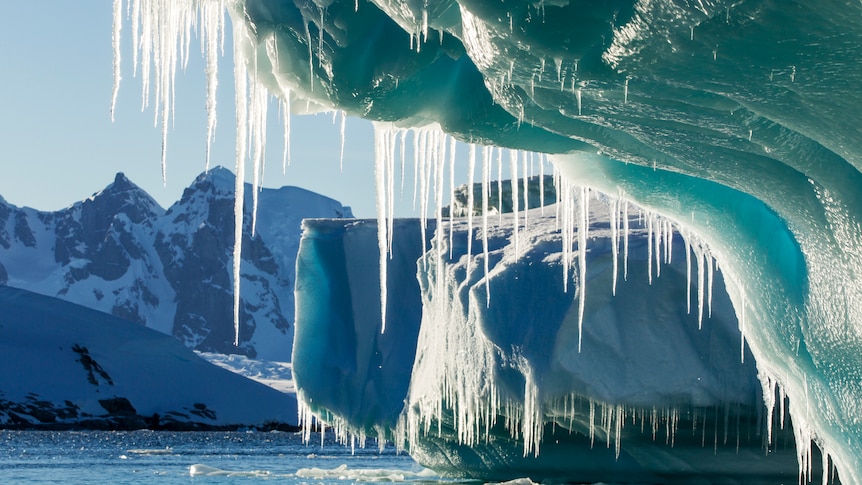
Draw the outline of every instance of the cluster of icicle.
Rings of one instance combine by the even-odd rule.
[[[137,76],[139,67],[142,86],[142,110],[154,102],[155,124],[161,128],[162,144],[161,156],[162,178],[167,184],[167,129],[173,123],[175,80],[178,68],[185,68],[190,58],[191,42],[196,32],[200,34],[202,54],[205,60],[207,128],[206,169],[210,166],[210,150],[216,127],[216,92],[218,84],[218,58],[224,47],[227,0],[125,0],[113,0],[113,68],[114,80],[111,104],[111,115],[113,119],[121,77],[121,32],[125,16],[130,18],[133,74]],[[270,93],[264,85],[255,78],[258,52],[247,53],[242,45],[258,46],[245,22],[235,22],[233,31],[236,128],[236,168],[233,268],[235,345],[240,345],[240,304],[241,252],[244,214],[246,161],[251,161],[253,174],[252,236],[255,232],[258,195],[263,179],[265,165],[267,120],[270,99],[274,94],[280,100],[284,135],[283,172],[290,161],[290,92]],[[278,65],[278,56],[274,37],[270,36],[262,45],[272,65]],[[342,157],[343,153],[344,117],[342,112]],[[151,94],[152,85],[156,91]]]
[[[471,446],[492,440],[491,431],[500,419],[513,438],[522,441],[524,456],[538,456],[547,422],[560,415],[558,398],[544,403],[541,386],[528,360],[517,355],[507,357],[501,364],[499,351],[483,334],[473,312],[467,310],[462,294],[464,282],[449,280],[451,273],[440,269],[447,245],[450,249],[455,242],[442,239],[447,231],[440,229],[430,252],[434,265],[425,271],[429,275],[427,285],[434,288],[434,295],[423,294],[423,324],[420,330],[420,350],[414,365],[409,399],[396,431],[396,445],[402,448],[419,441],[435,427],[438,434],[443,432],[444,423],[450,423],[460,445]],[[610,205],[614,273],[619,273],[619,248],[623,251],[622,263],[624,279],[627,271],[630,210],[635,207],[621,196],[611,197],[574,186],[555,172],[557,203],[555,207],[563,243],[564,282],[568,281],[576,265],[578,274],[579,335],[582,331],[586,273],[586,249],[589,227],[589,205],[591,196]],[[627,409],[624,405],[590,401],[591,411],[598,405],[602,416],[598,421],[590,413],[591,440],[595,438],[597,429],[606,431],[597,434],[609,444],[614,441],[617,455],[626,418],[640,416],[656,431],[661,421],[668,428],[667,439],[672,446],[680,410]],[[682,230],[686,244],[688,287],[692,286],[692,258],[697,262],[698,320],[701,326],[704,313],[711,312],[712,275],[715,265],[709,248],[692,234]],[[662,264],[671,264],[671,250],[675,224],[669,220],[641,209],[636,209],[641,224],[647,227],[651,283],[653,271],[658,277]],[[523,376],[524,388],[522,396],[504,396],[496,386],[498,364]],[[518,254],[517,229],[525,219],[526,211],[520,213],[516,210],[509,218],[513,222],[512,237],[507,250]],[[480,233],[484,253],[480,259],[487,265],[487,226]],[[467,272],[480,270],[469,261],[471,252],[467,249]],[[512,179],[512,196],[517,199],[518,179]],[[467,246],[475,235],[468,219]],[[488,284],[489,276],[485,265],[485,273],[478,281]],[[688,289],[686,295],[691,312],[691,295]],[[464,281],[476,281],[467,274]],[[568,396],[571,401],[583,398]],[[483,178],[482,186],[491,182]],[[572,407],[569,420],[576,412]],[[578,255],[577,265],[574,260],[575,251]]]
[[[125,17],[130,19],[133,73],[142,77],[142,109],[154,104],[154,124],[161,128],[161,163],[163,180],[167,178],[167,133],[173,119],[176,72],[189,61],[192,36],[199,33],[206,66],[207,166],[216,125],[216,97],[219,51],[224,49],[226,0],[113,0],[113,85],[110,113],[113,119],[121,77],[121,32]],[[415,165],[414,202],[418,196],[421,218],[427,217],[429,199],[433,196],[437,228],[441,228],[444,182],[448,173],[451,202],[454,183],[455,141],[435,126],[405,131],[388,124],[376,124],[375,129],[375,165],[378,203],[382,328],[385,329],[386,285],[386,263],[392,242],[396,147],[403,165],[407,131],[414,134],[413,157]],[[271,93],[280,98],[284,133],[283,170],[290,161],[290,92],[270,93],[254,76],[258,52],[248,53],[239,47],[245,45],[258,46],[244,21],[234,23],[234,77],[236,93],[236,171],[235,236],[233,263],[235,340],[239,344],[239,328],[241,249],[244,207],[244,181],[246,160],[253,163],[253,215],[256,211],[258,189],[264,173],[267,110]],[[499,403],[491,392],[485,404],[478,404],[477,395],[455,396],[449,388],[446,404],[472,402],[481,408],[462,408],[456,413],[460,440],[467,445],[486,434],[497,413],[510,417],[510,429],[525,440],[525,454],[538,452],[544,422],[542,406],[530,392],[529,378],[523,408],[515,409],[512,403]],[[558,198],[557,211],[563,236],[564,270],[567,276],[572,261],[574,237],[577,237],[579,282],[585,281],[586,268],[584,255],[588,231],[588,189],[573,186],[555,171]],[[647,212],[646,219],[654,242],[657,275],[663,245],[667,259],[674,226],[686,239],[688,274],[691,279],[691,254],[697,263],[699,322],[704,312],[706,295],[711,294],[714,260],[707,246],[680,226]],[[509,166],[512,179],[514,252],[519,252],[519,221],[527,222],[527,166],[534,155],[508,149]],[[486,235],[489,221],[488,198],[493,162],[497,164],[498,184],[502,184],[503,149],[470,145],[468,160],[469,183],[472,188],[478,149],[482,154],[482,189],[481,234]],[[613,236],[616,241],[628,233],[629,202],[622,195],[611,199]],[[272,65],[278,65],[275,38],[262,42]],[[524,176],[524,206],[519,206],[518,167]],[[582,323],[585,287],[581,284],[579,290],[579,327]],[[613,244],[614,290],[617,282],[618,244]],[[442,251],[445,231],[437,230],[435,247]],[[623,237],[623,276],[627,274],[626,257],[628,241]],[[800,465],[810,467],[810,453],[800,452]],[[483,236],[484,270],[488,274],[487,241]],[[442,273],[443,255],[441,251],[435,259],[438,275]],[[339,434],[348,442],[349,426],[342,422]],[[469,206],[474,208],[473,191],[468,190]],[[467,218],[472,234],[473,214],[468,210]],[[342,153],[345,116],[342,112]],[[769,409],[775,406],[774,400],[766,402]],[[740,324],[744,333],[744,309]],[[310,414],[302,420],[311,423]]]
[[[432,199],[437,230],[435,234],[436,259],[439,273],[443,260],[443,242],[447,232],[443,228],[444,195],[448,183],[449,217],[449,238],[452,238],[455,198],[455,187],[456,140],[447,134],[436,124],[418,128],[400,128],[391,123],[375,123],[375,168],[381,298],[381,331],[385,331],[386,319],[386,282],[387,264],[392,248],[394,209],[396,197],[396,185],[401,185],[397,197],[403,197],[406,170],[405,163],[410,157],[407,150],[408,140],[412,138],[413,206],[418,206],[423,245],[423,265],[427,264],[426,230]],[[474,189],[478,153],[481,149],[481,234],[487,235],[489,220],[490,188],[493,166],[496,161],[499,200],[497,208],[502,207],[504,150],[508,152],[513,210],[516,215],[513,226],[516,253],[518,241],[519,214],[523,214],[525,225],[527,221],[527,210],[520,211],[519,183],[523,182],[523,207],[529,207],[528,178],[538,163],[539,171],[540,193],[543,193],[545,157],[534,153],[468,144],[468,181],[466,218],[470,234],[473,230],[476,202]],[[488,249],[487,238],[482,238],[482,251],[487,257]],[[467,240],[468,258],[472,253],[473,238]],[[489,271],[486,257],[484,267],[485,275]],[[518,173],[525,175],[522,180]]]

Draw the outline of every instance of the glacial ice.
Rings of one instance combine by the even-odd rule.
[[[667,240],[671,247],[657,246],[646,221],[663,222],[654,216],[632,214],[629,263],[634,274],[612,294],[613,262],[610,248],[615,242],[606,208],[594,202],[590,217],[592,237],[587,255],[587,282],[574,269],[568,272],[569,290],[561,291],[559,275],[564,259],[554,217],[533,212],[531,225],[520,233],[525,242],[515,255],[510,221],[489,225],[488,251],[473,247],[473,264],[467,257],[469,222],[456,222],[453,239],[443,239],[444,248],[435,248],[438,238],[429,236],[432,247],[422,255],[418,220],[396,220],[392,259],[388,266],[390,324],[385,334],[379,332],[379,315],[363,303],[378,293],[374,256],[367,254],[377,234],[374,221],[306,220],[298,260],[297,315],[294,366],[297,388],[307,410],[335,426],[345,443],[356,437],[375,436],[395,441],[422,464],[442,473],[491,480],[507,480],[525,475],[535,479],[683,482],[698,474],[712,480],[756,481],[795,480],[796,458],[790,423],[779,413],[767,416],[753,358],[740,359],[741,334],[720,274],[714,275],[713,313],[702,316],[685,308],[686,287],[699,284],[687,275],[685,252],[700,241]],[[662,274],[651,282],[645,273],[656,252],[677,257],[660,259]],[[578,290],[588,283],[592,287],[580,333]],[[481,268],[486,257],[491,269],[487,275]],[[488,307],[488,290],[496,296]]]
[[[762,388],[787,393],[802,477],[813,469],[812,440],[828,453],[823,469],[837,468],[843,483],[862,483],[862,288],[857,269],[862,263],[860,119],[860,70],[856,66],[862,54],[862,3],[847,0],[771,2],[759,0],[568,2],[511,2],[380,0],[314,2],[245,0],[228,4],[234,24],[238,55],[237,83],[248,73],[255,85],[290,98],[293,111],[335,110],[408,128],[437,123],[444,132],[466,142],[547,153],[567,184],[618,194],[674,221],[680,229],[704,241],[720,266],[728,293],[756,362]],[[132,31],[144,82],[144,103],[149,99],[149,66],[155,66],[157,115],[165,132],[171,106],[172,82],[179,53],[186,53],[196,8],[217,0],[132,0]],[[197,26],[208,33],[223,28],[211,20]],[[251,101],[241,95],[237,105],[241,112]],[[561,221],[573,217],[571,205]],[[767,404],[776,402],[765,392]]]

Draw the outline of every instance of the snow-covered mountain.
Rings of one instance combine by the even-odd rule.
[[[300,222],[303,218],[352,217],[350,209],[329,198],[295,187],[260,190],[256,235],[251,235],[251,209],[247,210],[244,226],[240,347],[233,346],[232,258],[234,222],[234,174],[220,166],[200,175],[166,212],[145,192],[120,173],[109,186],[89,198],[60,211],[45,212],[15,207],[0,198],[0,283],[63,299],[133,321],[179,338],[188,347],[207,352],[234,353],[276,361],[289,361],[292,343],[294,260],[300,237]],[[252,207],[249,187],[246,207]]]
[[[0,368],[6,370],[0,374],[0,426],[11,426],[142,428],[194,429],[202,427],[245,426],[268,426],[297,423],[295,395],[280,392],[209,363],[171,337],[110,315],[57,299],[10,287],[0,286]]]

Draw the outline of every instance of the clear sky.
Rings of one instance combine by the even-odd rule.
[[[167,150],[167,185],[162,184],[160,162],[161,138],[159,128],[154,127],[152,106],[141,112],[141,80],[132,76],[130,25],[124,25],[122,81],[114,123],[109,117],[112,82],[112,1],[33,0],[8,2],[4,6],[4,25],[0,32],[0,178],[0,195],[11,204],[45,210],[59,210],[104,188],[120,170],[166,208],[180,197],[183,189],[205,169],[206,124],[204,71],[197,43],[188,70],[178,76],[175,124],[170,131]],[[284,176],[281,169],[282,152],[281,127],[271,122],[265,186],[297,185],[327,195],[353,207],[358,217],[375,217],[372,126],[364,120],[348,119],[344,172],[339,171],[340,127],[332,122],[332,115],[292,117],[292,163]],[[218,125],[210,164],[234,168],[233,63],[230,58],[220,58]],[[398,215],[410,215],[408,206]]]
[[[0,33],[0,196],[9,203],[47,211],[59,210],[94,194],[113,181],[116,172],[123,172],[166,208],[179,199],[183,190],[205,169],[206,127],[204,66],[199,43],[194,40],[188,70],[177,75],[175,120],[169,132],[167,150],[167,184],[161,182],[161,131],[154,123],[155,113],[152,106],[142,110],[142,80],[133,73],[130,24],[126,21],[122,27],[122,80],[113,124],[109,116],[113,77],[112,30],[112,1],[31,0],[6,2],[3,10],[6,21]],[[340,122],[333,123],[332,114],[293,116],[291,124],[291,166],[282,174],[282,129],[275,104],[271,108],[264,187],[295,185],[323,194],[352,207],[356,217],[376,217],[372,123],[348,117],[343,171],[339,170],[341,137]],[[218,123],[210,163],[235,169],[233,65],[228,44],[219,62]],[[412,204],[412,184],[408,184],[400,204],[396,202],[396,215],[403,218],[418,215]],[[459,143],[456,184],[466,183],[467,148]],[[251,181],[251,169],[247,170],[246,180]],[[503,175],[508,178],[507,162]]]

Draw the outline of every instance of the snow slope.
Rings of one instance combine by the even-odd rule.
[[[201,423],[212,426],[229,425],[262,425],[267,422],[296,423],[296,401],[293,395],[280,392],[208,363],[172,337],[110,315],[60,300],[0,285],[0,368],[6,369],[0,376],[0,425],[70,423],[101,420],[118,422],[122,426],[152,425],[146,420],[158,413],[160,425],[165,426],[174,421],[181,423]]]

